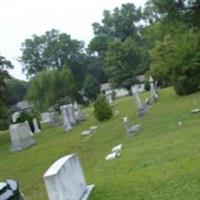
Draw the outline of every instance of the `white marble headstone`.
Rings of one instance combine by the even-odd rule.
[[[49,200],[86,200],[88,197],[94,186],[95,185],[89,185],[91,186],[86,185],[86,183],[85,179],[79,159],[77,154],[73,154],[63,157],[58,160],[52,165],[50,167],[43,176],[46,188],[48,194]]]
[[[26,148],[37,143],[35,141],[30,134],[28,127],[26,123],[19,123],[17,124],[10,125],[9,132],[10,132],[10,136],[12,145],[11,146],[11,150],[12,152],[21,151]]]

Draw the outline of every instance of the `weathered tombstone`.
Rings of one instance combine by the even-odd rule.
[[[41,120],[42,118],[41,123],[50,123],[51,119],[50,117],[50,113],[49,112],[45,112],[41,114]]]
[[[105,96],[107,101],[108,101],[109,104],[112,104],[113,100],[112,94],[112,90],[108,90],[108,92],[107,90]]]
[[[123,119],[123,123],[126,131],[128,135],[133,134],[134,134],[140,130],[141,130],[141,125],[139,124],[137,124],[133,126],[131,126],[129,122],[128,117],[124,117]]]
[[[113,152],[107,155],[105,159],[105,160],[109,161],[107,160],[112,160],[120,156],[120,152],[119,151],[117,152]]]
[[[10,133],[11,143],[12,143],[11,147],[11,151],[14,152],[21,151],[26,148],[35,144],[37,143],[35,141],[30,134],[28,127],[26,123],[19,123],[17,124],[10,125],[9,131]]]
[[[132,88],[132,92],[136,103],[137,111],[137,115],[138,117],[142,117],[146,115],[148,111],[148,106],[145,104],[143,104],[140,98],[136,88]]]
[[[15,123],[16,123],[17,120],[20,116],[21,115],[20,112],[15,112],[13,113],[11,119],[12,117],[12,122]]]
[[[113,152],[120,152],[122,150],[123,146],[124,145],[120,144],[118,145],[113,147],[111,151],[111,152],[115,153]]]
[[[92,130],[87,130],[85,131],[84,131],[80,134],[83,136],[87,136],[93,133]]]
[[[86,183],[82,168],[77,154],[72,154],[61,158],[54,163],[46,172],[43,176],[46,188],[48,194],[49,200],[87,200],[89,195],[94,187],[94,185],[86,185]]]
[[[84,113],[80,110],[76,111],[75,112],[75,118],[77,122],[84,121],[86,118]]]
[[[66,132],[72,129],[71,123],[70,123],[68,114],[66,105],[64,105],[60,107],[61,113],[62,113],[63,121],[63,125],[64,129]]]
[[[150,99],[150,104],[154,103],[157,99],[158,97],[158,93],[157,95],[156,88],[155,87],[153,78],[150,76],[149,80],[150,84],[150,94],[151,92]]]
[[[0,200],[25,200],[24,196],[21,192],[20,194],[19,187],[19,183],[14,180],[9,179],[4,183],[5,182],[0,182]]]
[[[75,113],[74,108],[72,104],[67,104],[69,105],[66,105],[67,112],[68,114],[69,120],[72,126],[76,125],[77,122],[76,121]]]
[[[32,132],[28,121],[25,121],[25,123],[29,132],[30,135],[33,136],[33,132]]]
[[[39,127],[38,122],[36,118],[34,118],[33,121],[34,129],[34,133],[40,133],[41,131]]]
[[[59,118],[58,112],[51,112],[50,115],[50,125],[55,126],[59,124],[60,123]]]

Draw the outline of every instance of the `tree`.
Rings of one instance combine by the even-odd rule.
[[[13,105],[20,101],[22,101],[26,95],[28,87],[28,82],[12,78],[6,81],[6,104],[9,105]]]
[[[139,22],[142,18],[142,13],[140,8],[137,9],[134,4],[129,3],[123,4],[121,8],[115,8],[112,12],[105,10],[103,16],[102,23],[94,23],[93,28],[95,36],[91,41],[89,45],[89,50],[95,54],[100,59],[109,81],[113,83],[113,85],[117,87],[120,86],[125,87],[129,90],[133,83],[134,84],[136,80],[136,76],[144,72],[149,66],[149,59],[148,52],[144,49],[146,49],[145,42],[143,39],[141,34],[142,28]]]
[[[90,99],[93,100],[95,100],[97,96],[100,92],[100,85],[98,81],[91,75],[87,75],[83,85],[84,94]]]
[[[0,117],[0,130],[5,129],[8,127],[8,111],[6,107],[5,106],[5,98],[6,100],[5,90],[6,84],[5,79],[11,78],[10,77],[10,76],[8,72],[7,73],[7,69],[9,69],[13,68],[13,67],[12,63],[5,58],[6,57],[0,56]]]
[[[200,49],[199,47],[200,41],[199,32],[193,32],[192,30],[185,32],[180,28],[175,35],[171,36],[171,35],[166,36],[162,42],[157,42],[156,46],[151,50],[151,55],[153,61],[151,67],[151,74],[156,78],[161,81],[165,81],[167,80],[173,84],[176,92],[179,95],[184,95],[189,94],[198,90],[200,85],[200,64],[199,53]]]
[[[66,67],[62,68],[64,69],[56,70],[44,71],[35,76],[31,81],[27,96],[29,100],[33,101],[37,107],[41,110],[45,110],[52,106],[53,106],[63,99],[65,99],[73,101],[76,95],[77,91],[77,86],[75,82],[72,74],[70,70]]]
[[[21,48],[22,54],[20,60],[23,65],[23,70],[29,78],[30,77],[44,70],[59,69],[65,65],[69,66],[70,69],[79,84],[84,78],[84,73],[82,63],[83,59],[83,50],[84,44],[80,41],[72,39],[71,36],[64,33],[60,33],[58,30],[52,29],[51,31],[47,31],[44,35],[40,36],[35,35],[30,39],[26,39]]]
[[[115,41],[112,43],[110,43],[106,56],[106,71],[108,75],[110,82],[112,82],[114,86],[118,87],[121,86],[126,87],[124,88],[130,89],[132,85],[136,82],[135,76],[138,74],[142,73],[145,69],[146,66],[141,62],[142,60],[142,54],[141,49],[137,46],[135,41],[131,38],[127,38],[126,40],[122,41]]]

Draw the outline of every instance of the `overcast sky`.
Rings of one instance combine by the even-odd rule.
[[[143,6],[146,0],[84,0],[0,0],[0,54],[8,59],[12,61],[15,66],[14,70],[10,71],[11,75],[17,78],[21,79],[25,79],[25,75],[21,71],[22,67],[20,63],[17,62],[17,58],[21,56],[20,47],[22,42],[27,38],[31,38],[33,34],[42,35],[48,30],[54,28],[71,35],[72,38],[85,41],[87,44],[93,36],[93,33],[91,24],[94,22],[100,22],[102,18],[102,14],[104,9],[112,10],[116,7],[124,3],[133,3],[137,6]]]

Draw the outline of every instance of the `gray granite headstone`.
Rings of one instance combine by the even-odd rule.
[[[41,123],[50,123],[51,119],[50,117],[50,113],[49,112],[45,112],[41,114],[41,120],[42,118]]]
[[[150,86],[150,104],[154,103],[157,99],[158,97],[158,95],[155,87],[153,78],[151,77],[149,78]]]
[[[69,119],[67,107],[68,106],[64,105],[60,107],[61,113],[62,113],[63,123],[64,130],[67,132],[72,129],[72,126]]]
[[[141,126],[142,125],[138,124],[131,126],[129,122],[128,117],[124,117],[123,119],[123,123],[127,134],[130,135],[130,134],[134,134],[139,131],[141,130]]]
[[[136,88],[132,88],[132,92],[136,103],[137,113],[137,115],[138,117],[142,117],[146,115],[148,111],[148,107],[145,103],[144,105],[141,100],[138,92]]]
[[[72,126],[76,125],[77,121],[76,123],[75,111],[74,108],[72,104],[68,104],[67,106],[66,104],[66,107],[69,119],[71,126]]]
[[[87,200],[89,195],[94,187],[94,185],[87,185],[85,179],[81,165],[77,154],[72,154],[67,156],[63,157],[58,160],[52,165],[50,167],[46,172],[43,177],[44,179],[46,189],[48,194],[49,200]]]
[[[59,116],[58,112],[51,112],[50,115],[50,123],[52,126],[56,126],[56,125],[60,124]]]
[[[35,144],[37,143],[35,141],[30,134],[28,127],[26,123],[19,123],[17,124],[10,125],[9,131],[12,145],[11,143],[11,151],[14,152],[21,151],[26,148]]]

